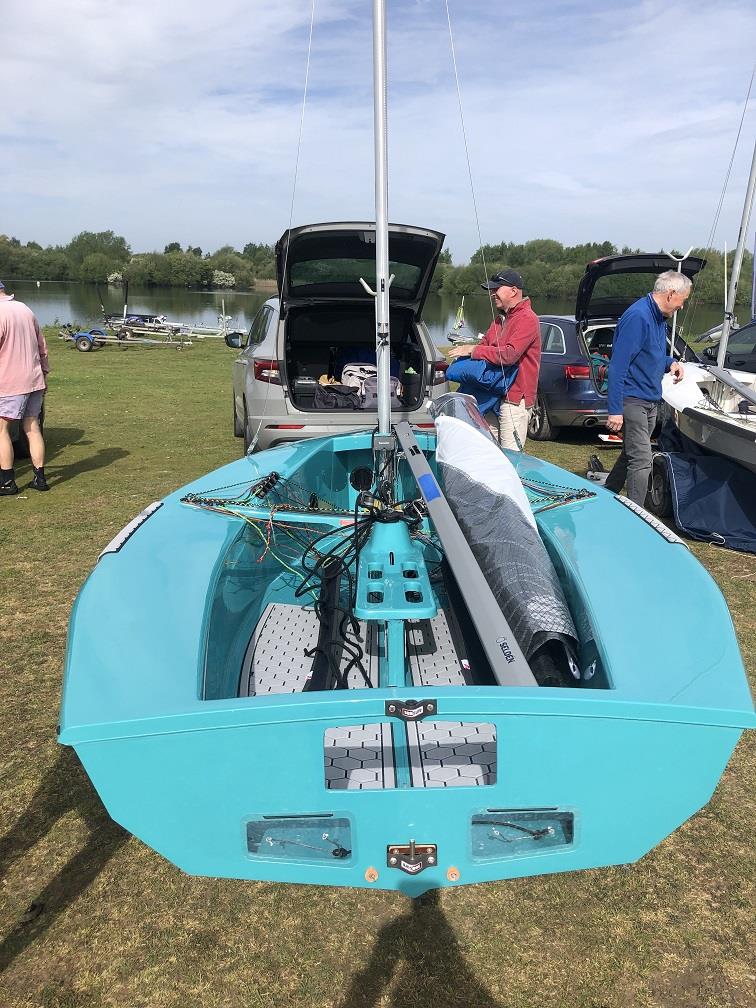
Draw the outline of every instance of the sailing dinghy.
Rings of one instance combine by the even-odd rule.
[[[753,373],[730,370],[724,367],[735,308],[746,239],[756,188],[756,148],[755,144],[727,297],[716,365],[685,364],[683,381],[676,384],[666,375],[663,384],[663,398],[670,408],[673,421],[682,434],[707,451],[738,464],[756,474],[756,377]]]
[[[414,896],[433,888],[630,862],[641,857],[708,801],[742,731],[756,720],[730,616],[716,584],[678,538],[641,508],[545,461],[499,450],[471,398],[453,394],[436,404],[434,433],[391,421],[388,347],[391,303],[386,211],[384,10],[375,0],[376,193],[376,351],[380,393],[377,429],[281,445],[231,463],[148,507],[107,546],[75,603],[70,625],[59,741],[74,747],[112,818],[186,872],[206,876],[398,889]]]

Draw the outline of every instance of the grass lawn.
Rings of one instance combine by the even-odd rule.
[[[641,1008],[753,1007],[756,987],[754,948],[754,737],[742,740],[710,805],[637,865],[447,890],[414,903],[397,894],[188,878],[110,821],[71,751],[57,746],[55,736],[68,613],[79,587],[110,537],[149,502],[241,454],[231,429],[230,352],[214,340],[185,351],[110,348],[82,355],[49,333],[53,375],[47,406],[48,474],[53,491],[0,499],[0,539],[3,616],[0,628],[0,744],[4,753],[0,794],[0,1006],[57,1008],[237,1006],[247,1008],[287,1006],[433,1008]],[[720,584],[730,606],[749,673],[756,671],[756,557],[690,544]],[[597,442],[585,436],[528,448],[572,471],[582,471]],[[652,647],[654,634],[695,632],[707,613],[690,612],[687,626],[671,625],[661,605],[657,626],[639,628],[639,639]],[[32,473],[25,461],[16,466],[19,485],[26,486]],[[607,542],[607,586],[611,578],[615,545]]]

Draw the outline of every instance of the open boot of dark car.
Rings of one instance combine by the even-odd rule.
[[[589,263],[578,287],[574,317],[541,315],[542,354],[537,400],[530,419],[528,436],[535,440],[553,440],[565,429],[603,427],[606,421],[608,376],[617,321],[627,308],[650,291],[658,274],[677,267],[676,261],[664,254],[633,253],[602,258]],[[675,356],[684,361],[697,360],[697,356],[677,332],[675,340]],[[680,264],[683,274],[693,279],[703,266],[705,261],[696,257],[689,257]]]

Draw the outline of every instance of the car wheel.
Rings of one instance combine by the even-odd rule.
[[[27,435],[23,430],[19,420],[18,432],[16,437],[12,443],[15,458],[20,459],[25,459],[30,457],[30,453]]]
[[[647,509],[659,517],[667,517],[673,514],[671,491],[668,464],[666,459],[658,455],[653,458],[652,469],[646,503]]]
[[[93,346],[93,343],[88,337],[82,336],[76,339],[75,344],[78,351],[84,352],[88,352],[92,350]]]
[[[235,396],[232,390],[233,426],[234,436],[241,439],[244,435],[244,425],[239,420],[236,410]]]
[[[30,457],[30,452],[27,434],[23,429],[20,420],[18,423],[18,432],[17,436],[13,441],[13,449],[15,458],[20,459],[25,459]],[[39,422],[40,430],[44,435],[44,403],[39,416]]]
[[[542,441],[549,440],[555,440],[559,437],[560,428],[553,426],[550,422],[543,398],[538,396],[534,405],[531,411],[528,427],[528,437],[534,440]]]

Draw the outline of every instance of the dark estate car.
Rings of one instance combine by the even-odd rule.
[[[724,363],[725,368],[756,373],[756,319],[730,333]],[[702,351],[702,355],[706,363],[716,363],[719,345],[718,342]]]
[[[534,440],[557,439],[562,428],[604,426],[607,418],[606,371],[611,354],[616,322],[630,304],[652,289],[655,277],[675,265],[665,254],[634,254],[605,257],[588,264],[577,291],[575,316],[540,315],[542,351],[537,400],[531,415],[528,434]],[[682,272],[692,280],[703,267],[704,260],[690,256],[682,264]],[[698,358],[679,336],[675,341],[677,355],[689,361]]]

